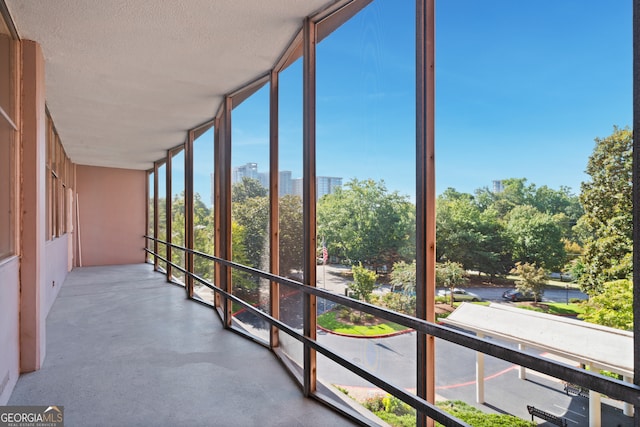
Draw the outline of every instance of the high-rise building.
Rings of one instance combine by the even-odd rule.
[[[279,171],[279,196],[289,195],[293,194],[292,184],[291,171]]]
[[[269,172],[259,172],[257,173],[257,177],[256,179],[260,182],[263,187],[268,188],[269,188],[269,183],[270,179]]]
[[[245,165],[233,168],[232,173],[232,183],[241,182],[244,177],[255,179],[259,179],[258,171],[258,167],[257,163],[246,163]]]
[[[325,195],[334,193],[335,189],[342,186],[342,177],[337,177],[317,176],[316,179],[316,196],[318,200]],[[292,179],[292,194],[302,197],[303,193],[303,178]]]
[[[504,189],[503,182],[500,180],[493,180],[492,183],[492,191],[494,194],[498,194],[505,190]]]
[[[316,189],[318,199],[325,195],[333,193],[335,189],[342,186],[342,178],[338,177],[318,176],[317,179],[317,191]]]

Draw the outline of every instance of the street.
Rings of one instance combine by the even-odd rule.
[[[490,356],[485,356],[485,404],[476,404],[475,375],[476,352],[437,338],[436,343],[436,394],[440,400],[462,400],[488,413],[509,413],[525,419],[530,419],[526,406],[531,405],[568,419],[571,426],[588,426],[588,398],[567,395],[560,380],[527,370],[527,380],[518,379],[518,366]],[[332,351],[399,387],[415,391],[416,383],[416,335],[414,331],[390,337],[361,339],[343,336],[318,330],[317,341]],[[317,364],[318,379],[324,383],[369,396],[381,390],[318,353]],[[344,275],[349,268],[340,266],[320,265],[317,272],[318,286],[343,295],[348,283]],[[603,399],[602,412],[604,425],[632,426],[633,419],[622,414],[620,402]],[[281,313],[288,324],[296,329],[300,329],[301,294],[295,292],[281,301]],[[549,288],[545,292],[543,301],[565,302],[573,298],[586,299],[586,295],[576,289]],[[467,289],[486,300],[506,303],[501,296],[509,287],[474,287]],[[302,349],[301,343],[281,333],[281,347],[293,359],[301,363]],[[266,333],[266,324],[260,322],[249,327],[255,335]],[[335,303],[319,298],[318,303],[319,313],[328,310]],[[245,325],[249,326],[250,319],[244,318]],[[389,292],[383,287],[376,292]],[[515,344],[501,342],[509,347]]]

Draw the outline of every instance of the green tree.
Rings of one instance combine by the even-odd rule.
[[[621,129],[615,126],[613,133],[608,137],[595,139],[596,145],[587,165],[586,172],[590,175],[591,181],[583,183],[580,198],[585,213],[580,220],[580,224],[589,234],[585,242],[582,261],[584,268],[579,280],[583,291],[593,295],[602,291],[604,282],[628,278],[632,271],[632,232],[633,228],[632,213],[632,153],[633,147],[632,132],[629,128]]]
[[[268,269],[268,242],[269,208],[268,190],[256,179],[243,177],[241,181],[232,185],[232,218],[237,227],[232,229],[240,235],[231,237],[236,247],[233,251],[233,261],[258,269]],[[242,278],[243,288],[257,288],[259,281],[258,277],[247,275],[246,273],[234,272],[238,278]]]
[[[302,270],[303,266],[303,207],[301,198],[293,195],[286,195],[280,198],[279,209],[279,268],[281,276],[291,277],[293,271],[298,270]]]
[[[243,177],[241,181],[232,185],[232,199],[233,203],[242,203],[249,199],[257,197],[264,197],[268,195],[268,189],[263,186],[258,180],[253,178]]]
[[[502,180],[503,191],[496,193],[491,191],[486,187],[475,191],[480,206],[484,209],[491,207],[497,212],[498,217],[502,218],[514,208],[517,206],[527,205],[531,205],[534,198],[535,190],[535,185],[531,184],[527,185],[527,178],[511,178]]]
[[[515,282],[518,290],[524,293],[533,293],[536,302],[541,299],[545,287],[547,275],[543,267],[538,268],[535,264],[517,262],[515,268],[510,272],[519,276],[519,277]]]
[[[554,216],[557,222],[560,226],[565,239],[580,244],[579,236],[574,231],[574,227],[576,226],[579,219],[584,213],[583,209],[578,196],[574,195],[569,187],[561,186],[559,190],[552,189],[546,186],[542,186],[536,190],[533,199],[533,206],[537,208],[540,212]]]
[[[256,293],[257,289],[257,282],[253,276],[246,272],[234,268],[232,271],[232,284],[233,293],[239,297],[249,302],[254,303],[258,300]],[[243,244],[247,240],[245,235],[246,231],[243,226],[232,220],[232,251],[233,261],[240,264],[248,265],[248,260],[246,256],[246,249]]]
[[[260,269],[268,269],[268,264],[266,260],[268,253],[269,208],[269,199],[265,196],[255,196],[244,200],[243,202],[235,202],[232,206],[232,217],[243,229],[243,242],[244,252],[243,256],[246,260],[248,266]],[[234,261],[236,261],[234,253]]]
[[[528,205],[522,205],[512,209],[506,217],[506,229],[512,241],[512,249],[513,259],[523,263],[537,264],[551,271],[557,271],[564,265],[566,256],[562,235],[562,231],[557,219]]]
[[[393,286],[393,291],[397,287],[402,288],[403,292],[414,295],[416,287],[416,262],[414,259],[412,263],[408,263],[401,261],[394,263],[393,268],[390,274],[390,282]]]
[[[509,241],[505,236],[504,227],[500,221],[495,210],[491,209],[482,210],[472,195],[457,192],[452,189],[448,189],[437,199],[436,228],[436,256],[437,260],[446,260],[460,263],[465,269],[474,270],[492,275],[506,273],[511,266],[511,258],[509,254]]]
[[[194,237],[194,249],[200,252],[210,254],[214,254],[214,239],[213,212],[203,203],[200,194],[194,193],[194,213],[193,217]],[[176,242],[185,242],[184,232],[185,234],[185,193],[183,192],[175,196],[172,203],[172,217],[173,221],[172,230],[172,239]],[[213,262],[199,256],[194,256],[194,273],[209,281],[213,281]],[[173,257],[179,256],[180,251],[174,250]]]
[[[585,306],[585,312],[578,317],[585,321],[628,331],[633,330],[633,289],[632,282],[626,279],[622,279],[604,283],[601,294],[591,296]]]
[[[376,273],[363,267],[361,262],[357,265],[352,266],[352,270],[354,282],[349,285],[350,290],[352,291],[356,299],[368,301],[370,296],[373,291],[377,277]]]
[[[461,264],[456,262],[446,261],[446,262],[436,264],[436,286],[443,286],[449,288],[450,292],[450,303],[452,307],[454,303],[453,291],[455,287],[461,286],[468,281],[466,276],[466,272]]]
[[[401,196],[396,192],[388,193],[383,181],[377,182],[369,180],[360,181],[354,178],[334,193],[323,196],[319,201],[317,210],[318,234],[325,237],[329,252],[348,259],[371,265],[376,269],[384,265],[390,265],[402,259],[406,261],[415,258],[414,242],[415,236],[415,209],[406,196]]]

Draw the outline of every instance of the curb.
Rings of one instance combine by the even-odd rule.
[[[386,334],[374,335],[361,335],[349,334],[341,333],[326,329],[319,325],[317,325],[317,328],[327,333],[335,335],[353,338],[367,339],[386,338],[392,337],[412,332],[415,331],[412,329],[407,329]]]

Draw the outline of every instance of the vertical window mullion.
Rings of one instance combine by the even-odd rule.
[[[303,283],[308,286],[316,287],[316,154],[315,150],[316,140],[315,118],[316,92],[316,25],[309,17],[304,20],[303,39],[303,188],[303,220],[304,238]],[[316,392],[316,351],[305,345],[303,357],[304,367],[304,378],[303,382],[304,394],[308,396]],[[303,303],[303,334],[312,340],[316,340],[316,296],[305,293]]]

